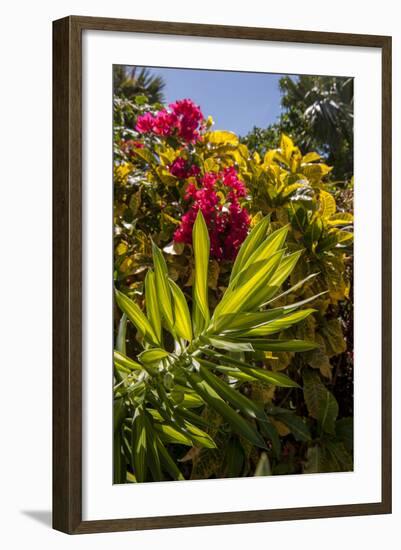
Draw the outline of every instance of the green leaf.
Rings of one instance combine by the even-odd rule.
[[[273,275],[271,279],[268,283],[268,288],[264,289],[264,298],[258,303],[265,305],[271,301],[271,298],[276,294],[278,290],[291,273],[293,270],[303,252],[304,251],[300,250],[283,258],[278,268]]]
[[[302,352],[318,348],[319,347],[318,343],[302,340],[293,339],[289,340],[270,339],[264,338],[253,338],[248,340],[238,339],[238,342],[251,344],[255,350],[272,351]]]
[[[156,164],[157,163],[156,159],[152,153],[147,149],[143,148],[135,148],[135,155],[147,163],[152,166]]]
[[[322,235],[323,231],[323,223],[321,218],[317,217],[308,227],[304,235],[304,241],[310,250],[314,251],[316,248],[318,242]]]
[[[190,342],[192,339],[192,327],[190,314],[187,302],[184,295],[182,291],[175,282],[170,279],[169,280],[170,287],[173,299],[174,311],[174,317],[175,321],[174,326],[175,332],[181,337]]]
[[[132,428],[132,445],[134,468],[135,476],[138,482],[144,482],[146,479],[147,468],[146,463],[146,455],[147,445],[146,428],[143,409],[139,406],[136,411]]]
[[[342,328],[341,321],[337,319],[330,319],[330,320],[322,324],[320,331],[322,336],[324,340],[326,352],[329,357],[343,353],[346,349],[346,343],[343,332]]]
[[[116,290],[115,293],[117,303],[120,309],[126,314],[129,319],[148,342],[154,345],[158,344],[157,336],[148,320],[142,311],[136,303],[118,290]]]
[[[114,434],[120,427],[122,422],[126,415],[126,407],[123,399],[121,398],[116,398],[118,399],[114,399],[113,406],[113,414]]]
[[[281,455],[281,444],[279,435],[277,429],[271,422],[267,416],[267,421],[260,424],[261,431],[264,436],[271,441],[272,449],[277,459],[279,460]]]
[[[283,307],[262,312],[250,313],[237,313],[224,315],[219,318],[219,322],[215,325],[216,332],[220,332],[224,326],[224,332],[243,330],[249,329],[263,324],[279,317],[286,311]]]
[[[174,322],[171,293],[168,278],[168,272],[166,262],[160,249],[153,243],[152,244],[153,260],[155,272],[155,277],[158,302],[160,304],[160,308],[170,331],[173,331]]]
[[[147,413],[144,416],[147,438],[147,448],[149,452],[147,454],[148,465],[151,472],[154,481],[158,481],[163,480],[163,478],[159,453],[156,440],[155,439],[153,431],[153,422],[151,417]]]
[[[303,469],[303,473],[307,474],[312,473],[319,473],[324,472],[324,451],[320,446],[316,444],[316,445],[309,447],[307,451],[307,460],[305,464]]]
[[[253,352],[254,350],[253,346],[248,343],[241,343],[234,340],[230,340],[225,338],[217,337],[209,337],[201,336],[200,338],[201,342],[219,349],[236,352],[245,351],[249,351]]]
[[[265,239],[270,222],[270,215],[263,218],[252,230],[242,244],[240,248],[233,266],[230,278],[230,283],[232,282],[238,273],[242,271],[247,261]]]
[[[125,355],[116,350],[114,350],[114,365],[118,368],[122,370],[129,371],[127,372],[138,370],[143,370],[143,367],[138,363],[129,358]]]
[[[161,348],[151,348],[153,349],[146,350],[139,354],[138,357],[141,362],[147,365],[151,365],[155,363],[159,363],[162,360],[170,356],[170,354],[165,350]]]
[[[241,332],[241,336],[262,336],[271,335],[281,331],[285,330],[295,324],[300,322],[308,317],[312,313],[317,310],[311,309],[306,309],[300,311],[284,315],[278,319],[274,320],[268,321],[252,328]]]
[[[262,448],[266,448],[263,439],[253,426],[231,408],[215,391],[211,386],[194,373],[186,373],[189,382],[192,387],[197,390],[206,403],[207,403],[227,421],[236,430],[238,434],[244,437],[253,444]]]
[[[353,460],[351,454],[347,450],[344,445],[341,441],[326,441],[325,445],[332,458],[338,465],[337,471],[353,471]]]
[[[157,296],[155,276],[153,270],[148,270],[145,279],[145,301],[147,316],[150,322],[157,337],[159,344],[161,344],[162,327],[161,320],[161,315],[159,307],[159,302]]]
[[[351,231],[340,230],[336,230],[336,233],[335,233],[337,240],[338,243],[341,244],[353,240],[353,233],[349,232]]]
[[[160,458],[164,468],[174,480],[183,480],[185,479],[183,475],[172,458],[167,450],[161,441],[159,437],[156,436],[155,438],[158,450],[159,450]]]
[[[352,453],[353,447],[353,437],[354,439],[353,430],[353,417],[346,417],[336,421],[335,427],[336,437],[344,443],[344,445],[348,452]]]
[[[226,474],[228,478],[236,477],[240,477],[242,472],[245,457],[243,448],[237,437],[230,439],[227,445],[226,462]]]
[[[126,468],[126,462],[121,448],[122,444],[121,441],[122,439],[121,430],[119,430],[114,434],[113,445],[113,483],[120,484],[125,482]]]
[[[245,282],[233,290],[227,289],[221,301],[217,306],[213,317],[216,323],[221,323],[220,317],[227,314],[234,313],[246,310],[249,311],[253,310],[261,304],[265,298],[266,289],[274,272],[275,272],[283,257],[284,251],[278,251],[266,261],[260,262],[261,266],[254,273],[250,273]],[[253,266],[249,266],[249,270],[253,270]]]
[[[124,312],[120,320],[119,325],[118,332],[116,340],[116,350],[126,355],[126,335],[127,317],[125,313]]]
[[[258,463],[255,470],[254,476],[268,476],[272,475],[272,472],[269,459],[267,454],[264,451],[261,455]]]
[[[201,365],[199,373],[203,378],[223,399],[227,401],[233,406],[237,408],[244,414],[252,418],[262,421],[266,421],[266,415],[263,409],[238,391],[232,388],[220,378],[214,375],[209,369],[215,367],[214,364],[204,360],[199,359]]]
[[[188,446],[194,445],[192,439],[179,431],[172,426],[171,425],[154,423],[154,429],[161,434],[161,439],[164,443],[171,444],[180,444]]]
[[[302,441],[306,442],[311,441],[311,435],[309,427],[300,416],[298,416],[292,413],[287,414],[279,414],[274,417],[279,420],[287,426],[290,430],[294,437],[298,441]]]
[[[199,446],[210,449],[215,449],[217,448],[216,444],[213,440],[210,435],[195,425],[191,423],[186,421],[185,424],[185,429],[189,432],[191,437],[194,441]]]
[[[185,386],[175,383],[170,395],[174,402],[178,405],[183,408],[197,408],[203,405],[204,403],[200,396],[195,392],[191,389]]]
[[[275,253],[283,248],[288,232],[290,226],[287,225],[271,233],[259,246],[250,256],[244,264],[242,271],[251,265],[257,262],[268,260]],[[235,281],[232,282],[235,284]]]
[[[332,434],[335,434],[335,422],[338,415],[338,403],[334,397],[324,385],[321,381],[318,373],[314,372],[309,369],[305,369],[303,374],[304,392],[304,397],[310,416],[317,420],[321,431]]]
[[[201,211],[199,209],[193,229],[193,244],[195,264],[195,272],[193,292],[195,306],[200,313],[203,320],[198,319],[198,323],[195,327],[195,334],[197,335],[208,325],[210,317],[208,303],[208,274],[209,256],[210,242],[207,227]]]
[[[290,313],[296,310],[300,307],[305,305],[315,300],[321,296],[327,294],[327,291],[323,291],[315,295],[300,301],[291,303],[287,305],[283,306],[279,308],[275,308],[270,310],[265,310],[268,311],[277,311],[282,310],[284,314],[285,313]],[[273,299],[270,303],[279,298],[279,295],[278,297]]]
[[[223,364],[228,364],[234,366],[247,375],[266,383],[266,384],[281,387],[300,387],[296,382],[292,380],[285,374],[266,370],[260,367],[253,367],[248,365],[243,362],[239,361],[228,356],[207,350],[204,350],[204,353],[218,360]]]

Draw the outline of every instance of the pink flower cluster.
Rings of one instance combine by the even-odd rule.
[[[187,186],[185,200],[193,201],[189,210],[182,216],[181,223],[174,235],[175,242],[192,243],[192,230],[199,208],[203,215],[209,231],[211,256],[219,260],[224,259],[233,260],[236,256],[239,248],[247,235],[250,219],[247,211],[240,203],[240,199],[246,196],[246,189],[244,183],[239,179],[235,168],[229,167],[218,173],[206,173],[200,180],[200,189],[193,181]]]
[[[203,121],[203,115],[199,107],[189,99],[183,99],[175,102],[169,105],[169,109],[163,109],[154,115],[148,112],[138,117],[135,129],[140,133],[153,133],[160,136],[166,137],[175,135],[187,142],[192,143],[198,141]]]
[[[169,167],[170,173],[179,179],[183,180],[191,177],[195,177],[199,175],[200,171],[199,167],[195,164],[190,165],[185,159],[181,157],[177,157]]]

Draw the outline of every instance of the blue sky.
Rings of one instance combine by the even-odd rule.
[[[152,73],[162,76],[166,84],[164,91],[166,102],[170,103],[178,99],[190,98],[200,106],[205,117],[211,115],[215,122],[214,129],[229,130],[243,136],[255,126],[264,127],[276,121],[281,111],[278,81],[283,75],[272,74],[185,69],[151,68]]]

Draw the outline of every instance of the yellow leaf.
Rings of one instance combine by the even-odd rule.
[[[215,145],[221,145],[228,144],[234,146],[238,146],[239,140],[236,134],[228,131],[217,130],[212,132],[205,134],[205,140],[209,143]]]
[[[128,176],[130,173],[132,169],[132,165],[129,163],[122,163],[119,165],[114,167],[114,179],[115,183],[122,185],[126,185]]]
[[[312,183],[317,183],[333,169],[325,164],[320,164],[306,164],[301,167],[301,173],[304,174],[307,179]]]
[[[285,134],[283,133],[281,135],[280,144],[281,154],[289,164],[294,148],[294,144],[291,138]]]
[[[128,249],[128,246],[126,242],[125,241],[121,241],[116,248],[116,253],[118,256],[122,255],[126,253]]]
[[[320,160],[320,158],[321,158],[319,154],[315,152],[309,152],[311,153],[307,153],[302,159],[302,164],[305,164]]]
[[[325,219],[331,217],[336,211],[336,203],[334,197],[329,193],[321,189],[319,195],[320,209],[319,209],[321,216]]]
[[[273,161],[276,155],[277,151],[275,150],[271,150],[267,151],[264,157],[264,163],[263,161],[264,167],[268,167]]]

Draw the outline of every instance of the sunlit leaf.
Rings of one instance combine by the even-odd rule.
[[[195,327],[196,335],[209,323],[208,288],[208,276],[209,254],[210,242],[207,227],[201,211],[199,209],[193,229],[193,243],[195,263],[195,274],[193,291],[194,297],[194,303],[203,320],[198,319]]]
[[[153,258],[155,273],[155,278],[158,302],[163,315],[170,330],[174,326],[174,322],[171,292],[168,277],[168,272],[166,263],[161,251],[153,242],[152,245]]]
[[[174,328],[176,333],[187,341],[192,341],[192,327],[190,314],[187,302],[183,293],[179,287],[173,280],[169,279],[169,282],[173,300],[174,314]]]
[[[158,344],[158,340],[150,323],[145,315],[136,303],[125,295],[117,290],[115,293],[117,303],[120,308],[127,316],[137,329],[151,344],[156,345]]]
[[[161,321],[161,316],[158,298],[157,295],[155,277],[153,270],[148,270],[145,279],[145,300],[146,310],[147,316],[150,322],[157,337],[159,343],[161,343],[161,336],[162,332]]]

